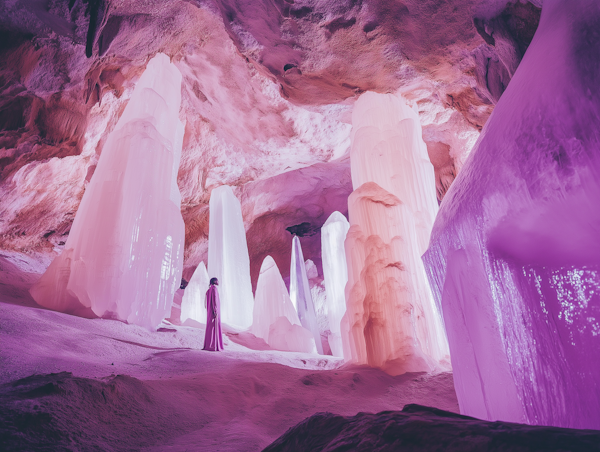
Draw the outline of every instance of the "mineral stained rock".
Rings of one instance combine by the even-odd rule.
[[[308,280],[300,241],[298,237],[294,235],[292,243],[292,252],[290,274],[290,297],[293,304],[297,311],[302,326],[311,332],[315,340],[318,353],[323,355],[323,349],[320,332],[318,327],[316,315]]]
[[[600,137],[597,126],[600,121],[600,74],[598,64],[600,5],[592,0],[565,1],[546,0],[539,27],[529,49],[483,131],[475,149],[443,202],[435,224],[430,247],[424,258],[435,296],[441,307],[450,345],[456,391],[462,413],[486,419],[578,428],[600,428],[600,393],[597,389],[600,370],[600,247],[598,241],[600,186],[598,182]]]
[[[346,310],[345,289],[348,278],[348,273],[344,243],[349,227],[348,220],[339,212],[335,211],[329,217],[321,229],[323,270],[326,292],[326,299],[330,332],[328,339],[333,356],[343,357],[343,350],[341,334],[341,320]]]
[[[177,185],[177,174],[181,153],[184,127],[179,118],[181,95],[181,74],[165,54],[158,54],[149,62],[113,132],[109,136],[94,174],[81,202],[63,252],[52,263],[31,293],[37,303],[48,308],[65,312],[76,312],[83,307],[90,308],[98,316],[115,316],[119,319],[150,328],[156,327],[169,313],[174,294],[180,283],[183,258],[184,226],[180,210],[181,199]]]
[[[240,203],[229,186],[224,185],[214,189],[211,193],[210,208],[208,266],[209,278],[218,277],[222,320],[226,324],[243,329],[248,329],[252,325],[254,301],[250,278],[250,264],[246,237]]]
[[[395,374],[418,371],[430,371],[439,366],[448,367],[448,347],[440,316],[434,304],[420,256],[425,249],[437,208],[433,168],[428,158],[417,114],[398,96],[366,93],[356,102],[353,113],[351,164],[354,192],[348,197],[350,226],[345,244],[348,263],[348,284],[346,288],[347,311],[343,320],[342,335],[344,343],[344,356],[346,360],[378,367]]]

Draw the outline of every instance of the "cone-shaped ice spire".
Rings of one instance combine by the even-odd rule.
[[[240,203],[229,186],[223,185],[212,190],[209,206],[210,211],[209,230],[209,242],[208,265],[209,277],[217,277],[219,281],[219,291],[221,306],[222,321],[227,324],[244,330],[252,325],[254,301],[250,277],[250,266],[248,250]]]
[[[344,355],[346,359],[383,368],[392,373],[412,371],[429,371],[441,364],[448,365],[448,347],[439,314],[435,308],[420,256],[426,247],[437,207],[433,167],[429,161],[417,114],[399,97],[368,92],[362,95],[354,106],[351,159],[352,180],[355,190],[349,198],[350,229],[346,241],[346,254],[348,261],[347,310],[343,322]]]
[[[49,308],[69,312],[77,311],[81,306],[90,307],[97,316],[114,316],[126,321],[151,328],[157,326],[169,313],[175,290],[179,287],[182,269],[184,226],[180,211],[180,196],[176,179],[181,154],[183,126],[179,119],[181,95],[181,74],[165,54],[158,54],[147,65],[122,116],[105,144],[95,172],[83,197],[63,252],[51,265],[30,293],[38,303]]]
[[[287,289],[276,264],[271,256],[267,256],[263,262],[258,279],[255,300],[253,322],[251,330],[254,335],[263,339],[270,345],[276,348],[284,350],[309,352],[315,349],[312,333],[302,327],[296,311],[290,299]],[[285,336],[285,344],[280,340],[280,336]],[[282,320],[281,317],[287,319],[287,321]]]
[[[346,311],[345,289],[348,277],[346,257],[344,244],[349,227],[348,220],[339,212],[335,211],[329,217],[321,229],[323,269],[327,300],[330,331],[329,342],[333,356],[343,357],[343,352],[340,326],[342,317]]]
[[[300,321],[303,327],[312,332],[315,339],[317,350],[319,354],[323,354],[323,350],[313,302],[307,276],[300,242],[298,236],[293,236],[292,251],[290,274],[290,297],[294,306],[297,310]]]
[[[206,267],[204,262],[200,262],[193,274],[185,290],[181,305],[181,323],[184,323],[188,318],[201,323],[206,323],[207,317],[205,302],[206,293],[209,287],[209,279]]]

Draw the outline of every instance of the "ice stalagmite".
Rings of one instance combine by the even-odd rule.
[[[333,356],[343,357],[343,351],[341,333],[341,320],[346,310],[345,289],[348,278],[347,264],[344,243],[350,226],[347,219],[341,213],[336,211],[331,214],[321,229],[321,233],[323,268],[328,309],[328,317],[330,330],[329,343]]]
[[[254,335],[263,339],[274,348],[282,350],[308,352],[316,352],[315,342],[311,332],[302,327],[295,308],[292,303],[286,287],[276,263],[270,255],[263,260],[257,284],[253,320],[251,331]]]
[[[122,115],[103,148],[97,167],[80,204],[63,253],[55,259],[37,285],[31,289],[32,296],[42,306],[66,312],[75,312],[81,307],[89,307],[97,316],[113,316],[126,321],[151,328],[156,327],[169,313],[174,294],[181,281],[184,235],[184,226],[180,211],[180,196],[177,184],[177,175],[182,148],[183,126],[179,119],[181,95],[181,74],[165,54],[158,54],[149,62],[145,71],[140,78]]]
[[[348,263],[348,284],[346,288],[347,310],[342,322],[342,337],[344,345],[344,357],[348,360],[382,368],[396,374],[412,371],[427,371],[448,365],[448,347],[440,316],[434,304],[421,259],[437,209],[433,168],[428,158],[417,114],[399,97],[368,92],[362,95],[354,106],[351,159],[352,182],[355,190],[349,198],[350,227],[345,244]]]
[[[306,273],[305,264],[300,242],[298,237],[294,235],[292,243],[292,252],[290,272],[290,297],[294,306],[297,310],[300,321],[303,327],[310,331],[314,337],[318,353],[323,354],[321,339],[308,280]]]
[[[205,302],[206,293],[209,287],[209,279],[206,267],[204,262],[200,262],[193,274],[185,290],[181,305],[181,323],[184,323],[188,318],[201,323],[206,323],[207,319],[207,314]]]
[[[600,3],[594,0],[546,0],[534,39],[484,129],[472,153],[442,203],[425,260],[436,298],[441,304],[451,350],[455,386],[461,412],[478,418],[575,428],[600,429],[600,215],[600,75],[598,54],[600,47]]]
[[[227,324],[244,330],[252,325],[254,301],[250,277],[250,261],[240,203],[229,186],[223,185],[212,190],[209,205],[210,209],[208,267],[209,277],[217,277],[219,281],[219,289],[222,321]]]

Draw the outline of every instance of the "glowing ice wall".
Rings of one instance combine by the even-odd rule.
[[[206,293],[209,287],[209,279],[207,270],[204,262],[200,262],[193,274],[185,290],[181,305],[181,323],[184,323],[188,318],[201,323],[206,323],[207,319],[207,313],[205,303]]]
[[[133,94],[115,128],[108,138],[91,181],[87,187],[62,254],[54,260],[37,285],[31,289],[32,296],[42,306],[66,312],[77,312],[80,307],[89,307],[97,316],[113,316],[126,321],[151,328],[156,327],[169,314],[174,294],[181,281],[184,235],[184,226],[180,211],[180,196],[177,184],[177,175],[182,148],[183,126],[179,119],[181,95],[181,74],[165,54],[158,54],[150,61],[135,87]]]
[[[430,248],[424,257],[436,298],[441,304],[450,343],[455,387],[462,413],[486,419],[577,428],[600,429],[600,259],[600,177],[600,72],[598,64],[600,3],[593,0],[545,0],[539,27],[525,56],[486,125],[473,152],[443,202],[433,232]]]
[[[303,328],[276,263],[270,255],[263,260],[257,284],[253,320],[251,331],[254,335],[263,339],[270,345],[280,350],[312,352],[315,348],[314,341],[310,332]],[[285,346],[278,338],[285,337]],[[284,317],[287,321],[283,321],[279,318]]]
[[[294,235],[292,245],[292,252],[290,272],[290,297],[293,304],[297,310],[300,321],[303,327],[310,331],[314,337],[318,353],[323,354],[321,339],[308,280],[300,242],[298,237]]]
[[[323,270],[328,308],[328,317],[330,330],[329,343],[333,356],[343,357],[343,351],[341,333],[341,320],[346,310],[345,289],[348,278],[347,264],[344,243],[349,227],[348,220],[339,212],[335,211],[329,217],[321,229]]]
[[[217,277],[219,282],[222,321],[227,324],[244,330],[252,325],[254,301],[250,277],[250,266],[248,250],[240,203],[229,186],[223,185],[212,190],[209,205],[210,214],[209,225],[209,237],[208,270],[210,278]]]
[[[349,198],[350,227],[345,244],[348,263],[348,283],[346,287],[347,310],[342,323],[342,336],[344,347],[344,356],[347,360],[382,368],[393,374],[415,371],[426,371],[448,366],[448,348],[440,316],[434,304],[421,259],[437,209],[433,168],[430,162],[423,142],[417,113],[399,97],[368,92],[362,95],[354,106],[351,159],[352,180],[355,190]]]

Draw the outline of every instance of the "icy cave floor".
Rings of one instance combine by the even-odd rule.
[[[0,438],[9,450],[83,450],[254,451],[261,450],[302,420],[321,411],[350,417],[362,411],[374,413],[386,410],[400,410],[405,404],[414,403],[459,412],[451,374],[409,374],[393,377],[375,369],[346,366],[337,358],[270,350],[262,340],[226,328],[225,352],[202,352],[204,325],[176,326],[165,322],[156,333],[115,320],[81,318],[38,308],[27,291],[45,265],[27,256],[2,252],[0,256],[0,418]]]

